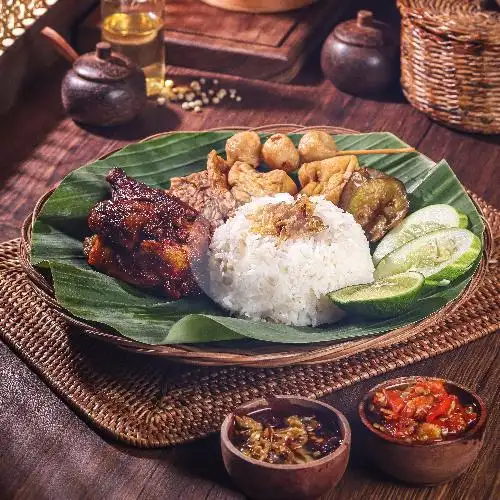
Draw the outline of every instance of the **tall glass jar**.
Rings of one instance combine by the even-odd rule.
[[[165,71],[165,50],[163,37],[164,23],[163,18],[164,0],[101,0],[102,39],[109,42],[115,50],[127,56],[140,66],[145,73],[147,90],[148,95],[155,95],[161,92],[164,85]]]

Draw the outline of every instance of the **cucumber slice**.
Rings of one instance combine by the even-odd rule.
[[[470,268],[481,252],[481,241],[476,235],[467,229],[459,228],[452,228],[431,232],[413,240],[398,248],[384,257],[376,267],[374,275],[375,279],[380,279],[407,271],[416,271],[426,276],[426,282],[436,283],[442,280],[452,280],[460,276]]]
[[[371,318],[388,318],[396,316],[408,310],[413,304],[424,284],[425,277],[419,273],[410,271],[389,277],[371,284],[351,286],[329,294],[330,299],[339,307],[348,313]]]
[[[423,208],[411,214],[398,225],[386,234],[377,247],[373,255],[373,261],[375,266],[387,255],[401,246],[427,233],[442,229],[455,227],[466,228],[468,224],[468,219],[466,215],[461,213],[451,206],[444,204],[435,204]]]

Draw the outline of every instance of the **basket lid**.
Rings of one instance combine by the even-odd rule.
[[[403,17],[411,17],[412,21],[420,24],[426,28],[439,34],[453,36],[466,41],[481,41],[496,44],[500,43],[500,0],[398,0],[398,6]]]

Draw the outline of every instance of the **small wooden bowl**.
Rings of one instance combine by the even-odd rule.
[[[251,498],[262,499],[298,499],[315,498],[333,487],[340,481],[347,467],[351,442],[351,432],[349,424],[344,415],[330,405],[314,400],[297,396],[274,396],[272,397],[255,400],[239,407],[226,417],[221,428],[221,447],[224,464],[228,473],[240,489]],[[271,464],[250,458],[239,451],[233,444],[231,440],[234,429],[234,415],[245,415],[266,408],[277,409],[290,415],[298,411],[310,411],[324,421],[334,421],[340,429],[342,440],[339,448],[323,458],[304,464],[292,465]]]
[[[358,409],[361,420],[364,425],[365,445],[368,454],[376,466],[389,475],[408,483],[424,485],[433,485],[448,482],[465,472],[477,457],[482,446],[486,419],[486,407],[478,395],[463,386],[447,380],[430,377],[403,377],[386,381],[374,387],[364,396],[359,405]],[[465,404],[475,404],[479,412],[478,421],[464,433],[452,439],[425,444],[417,443],[406,443],[387,435],[373,427],[372,421],[368,417],[368,407],[375,392],[380,390],[414,383],[417,379],[438,380],[443,382],[447,391],[458,396],[461,402]]]

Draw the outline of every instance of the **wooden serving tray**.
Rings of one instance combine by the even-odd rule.
[[[243,12],[264,13],[271,13],[289,11],[308,6],[318,0],[267,0],[263,2],[262,0],[200,0],[204,3],[228,10]]]
[[[166,5],[166,21],[165,40],[167,51],[167,61],[169,65],[180,66],[250,78],[287,82],[291,81],[297,74],[313,50],[320,45],[351,3],[346,0],[321,0],[308,7],[289,12],[273,14],[255,14],[223,10],[203,3],[198,0],[169,0]],[[85,20],[78,29],[76,36],[78,50],[82,52],[92,50],[99,38],[100,11],[96,9]]]

